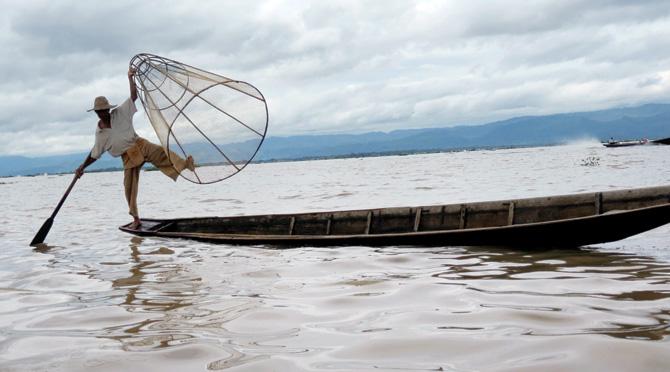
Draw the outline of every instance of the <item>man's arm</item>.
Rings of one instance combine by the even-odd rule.
[[[75,170],[75,174],[77,178],[79,178],[83,175],[84,171],[84,169],[97,160],[96,158],[91,157],[90,152],[89,154],[83,163]]]
[[[136,83],[135,85],[134,76],[136,72],[136,70],[135,69],[131,67],[128,71],[128,75],[130,90],[130,97],[133,102],[135,102],[138,97]]]

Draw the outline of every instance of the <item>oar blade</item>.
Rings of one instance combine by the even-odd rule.
[[[50,217],[44,223],[33,239],[30,244],[31,246],[35,246],[39,244],[43,243],[53,224],[53,219],[54,218]]]

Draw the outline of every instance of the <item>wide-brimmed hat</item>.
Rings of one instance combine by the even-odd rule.
[[[100,110],[111,109],[117,106],[118,105],[110,105],[109,102],[106,97],[102,96],[99,96],[95,98],[94,103],[94,107],[86,111],[88,112],[96,110]]]

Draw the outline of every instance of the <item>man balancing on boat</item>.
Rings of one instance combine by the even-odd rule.
[[[81,177],[88,166],[96,161],[105,152],[109,152],[112,157],[122,157],[124,172],[124,182],[125,194],[129,209],[129,214],[134,217],[130,228],[136,229],[141,225],[137,205],[137,199],[140,170],[145,162],[149,162],[175,181],[182,170],[187,169],[193,171],[195,167],[192,156],[183,159],[170,150],[169,154],[160,146],[138,136],[134,129],[132,119],[137,110],[135,103],[138,97],[137,88],[134,79],[135,69],[129,68],[128,75],[130,90],[130,98],[125,101],[118,107],[109,103],[106,97],[100,96],[95,98],[93,108],[87,111],[95,111],[99,119],[96,130],[94,146],[85,160],[75,171],[76,178]]]

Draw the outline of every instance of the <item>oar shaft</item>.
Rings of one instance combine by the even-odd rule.
[[[62,206],[73,187],[78,179],[76,173],[73,179],[65,193],[59,202],[57,206],[51,216],[52,220],[54,218]]]

